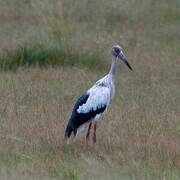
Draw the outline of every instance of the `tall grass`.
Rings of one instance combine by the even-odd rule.
[[[97,69],[101,69],[103,68],[102,57],[97,53],[92,53],[84,52],[80,53],[76,52],[71,49],[66,49],[59,45],[56,45],[46,46],[42,44],[36,44],[38,45],[24,46],[9,52],[5,55],[0,57],[0,68],[3,70],[14,70],[22,66],[28,67],[33,66],[44,67],[51,66],[53,67],[70,65],[68,66],[84,66],[93,69],[93,68]]]

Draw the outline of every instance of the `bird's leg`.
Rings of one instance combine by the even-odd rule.
[[[94,127],[93,142],[96,143],[96,130],[97,122],[95,122]]]
[[[87,141],[89,138],[90,132],[92,124],[92,122],[90,122],[88,129],[88,131],[86,137]]]

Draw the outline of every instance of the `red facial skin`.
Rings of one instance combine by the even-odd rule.
[[[116,53],[119,55],[120,54],[120,50],[117,48],[115,48]]]

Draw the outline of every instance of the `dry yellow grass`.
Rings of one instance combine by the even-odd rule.
[[[97,1],[88,1],[56,0],[50,1],[46,0],[4,1],[0,1],[1,24],[0,37],[1,41],[0,52],[3,54],[25,44],[32,44],[38,42],[58,42],[63,43],[64,47],[70,47],[74,50],[81,52],[86,51],[99,51],[104,57],[104,63],[111,64],[110,47],[117,43],[122,45],[132,67],[135,71],[131,72],[119,61],[116,77],[116,95],[107,112],[98,125],[96,145],[85,146],[85,132],[81,133],[75,143],[68,146],[63,141],[64,131],[74,104],[78,97],[90,87],[109,70],[108,68],[98,72],[76,67],[63,67],[42,69],[38,68],[20,68],[15,72],[8,71],[0,72],[0,140],[0,171],[2,179],[169,179],[180,179],[180,82],[180,20],[180,2],[175,0],[157,1],[149,0],[141,2],[117,0],[113,2],[107,0]]]

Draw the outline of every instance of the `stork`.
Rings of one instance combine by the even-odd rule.
[[[112,62],[111,67],[109,73],[99,80],[89,89],[78,99],[74,106],[71,117],[69,120],[65,133],[65,139],[68,139],[71,135],[72,131],[75,139],[81,130],[82,131],[85,127],[85,123],[89,123],[88,132],[87,130],[86,139],[87,141],[89,138],[92,123],[94,123],[94,127],[93,140],[94,144],[96,141],[96,131],[97,123],[101,116],[106,112],[111,99],[112,99],[115,93],[114,79],[117,63],[117,59],[119,58],[127,65],[130,70],[132,70],[132,69],[127,60],[125,55],[123,54],[122,47],[118,45],[114,45],[112,48],[111,52],[112,56]]]

